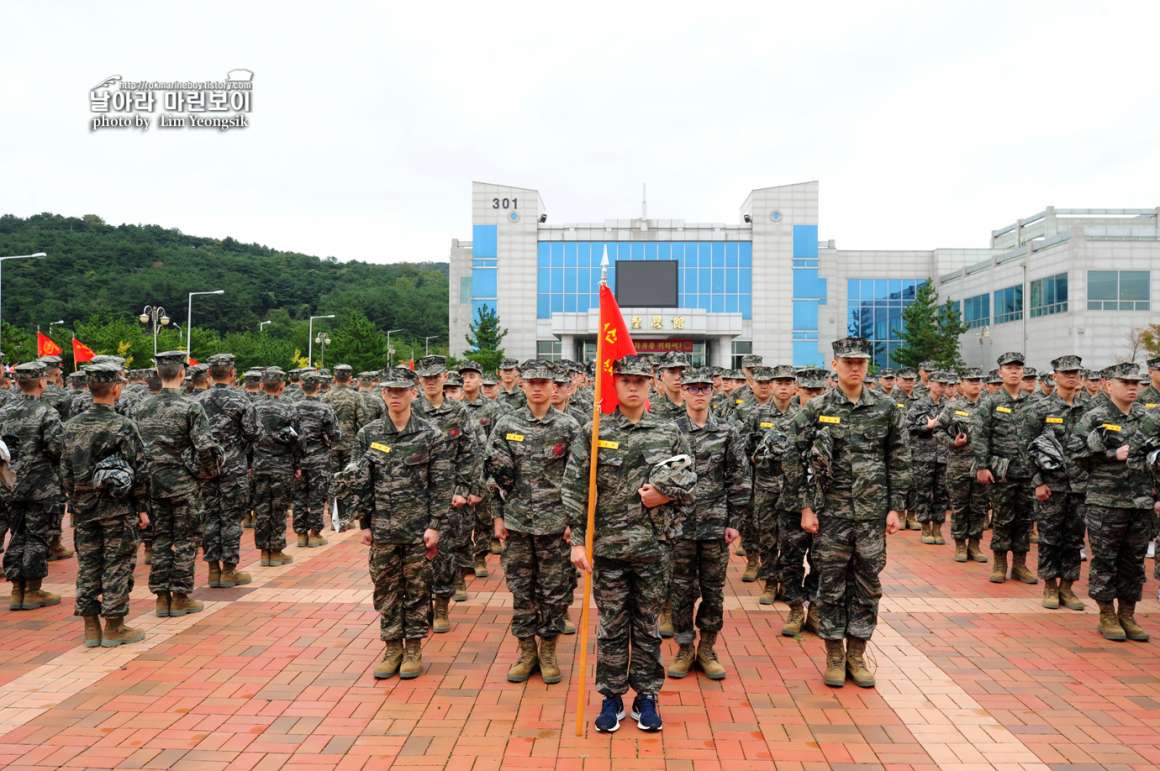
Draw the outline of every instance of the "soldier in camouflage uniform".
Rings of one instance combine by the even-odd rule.
[[[656,618],[664,599],[667,580],[666,545],[676,531],[676,515],[670,509],[691,504],[695,476],[685,483],[654,484],[648,481],[653,467],[673,456],[692,453],[687,439],[671,422],[661,421],[644,409],[652,368],[645,356],[627,356],[612,364],[619,408],[600,422],[597,468],[593,563],[585,552],[590,456],[588,442],[580,441],[572,444],[564,478],[562,500],[571,528],[571,560],[580,570],[593,570],[594,595],[600,618],[597,636],[597,690],[606,697],[595,727],[602,732],[616,731],[624,714],[623,695],[631,684],[636,694],[631,713],[641,729],[652,731],[662,728],[656,700],[664,680]]]
[[[945,492],[952,515],[951,535],[956,547],[954,560],[961,563],[970,560],[984,563],[988,560],[981,550],[981,539],[986,505],[985,490],[976,480],[973,468],[973,451],[969,445],[971,428],[981,402],[982,372],[975,367],[963,370],[960,386],[961,394],[949,401],[944,400],[942,411],[937,416],[937,430],[945,434],[948,444],[945,478]],[[905,403],[900,402],[900,408],[906,409]]]
[[[386,645],[383,657],[373,670],[375,679],[386,679],[396,674],[405,679],[417,677],[422,671],[421,644],[430,629],[432,569],[431,558],[438,548],[448,513],[448,497],[454,481],[448,439],[439,428],[413,412],[415,374],[402,367],[386,369],[381,385],[386,417],[367,424],[357,433],[354,462],[339,476],[362,528],[362,542],[369,547],[369,569],[374,588],[374,605],[380,616],[381,637]]]
[[[499,371],[500,387],[496,398],[505,409],[514,409],[524,406],[526,400],[523,392],[518,385],[518,369],[519,363],[516,359],[506,358],[501,361]]]
[[[664,420],[673,420],[685,414],[682,388],[682,373],[690,365],[687,354],[669,351],[658,357],[656,372],[661,388],[655,397],[651,399],[649,409],[658,418]]]
[[[287,374],[287,383],[280,398],[290,403],[296,402],[302,398],[301,380],[302,374],[311,368],[293,368]]]
[[[72,417],[64,427],[60,468],[63,485],[71,505],[78,561],[75,613],[84,620],[84,643],[85,647],[113,647],[145,639],[142,631],[123,625],[129,611],[139,527],[147,523],[148,472],[143,441],[133,421],[115,412],[114,406],[121,395],[122,377],[120,365],[103,363],[86,367],[87,383],[93,394],[93,405]],[[100,617],[105,617],[105,630],[101,630]]]
[[[1056,387],[1051,395],[1039,395],[1025,411],[1032,468],[1031,484],[1035,496],[1034,511],[1039,535],[1038,550],[1038,577],[1044,580],[1043,606],[1054,609],[1062,605],[1074,610],[1084,610],[1084,605],[1072,590],[1073,582],[1079,579],[1084,535],[1082,474],[1068,455],[1069,440],[1086,408],[1077,397],[1083,361],[1078,355],[1060,356],[1052,361]]]
[[[199,401],[206,414],[212,436],[223,451],[222,470],[217,477],[202,481],[203,555],[209,566],[209,587],[214,588],[228,588],[249,583],[252,579],[248,573],[238,571],[242,522],[249,506],[248,458],[255,436],[246,432],[253,427],[253,402],[242,392],[232,387],[235,377],[234,355],[220,352],[207,359],[208,374],[214,385],[203,393]]]
[[[363,423],[364,427],[371,421],[385,417],[385,410],[383,400],[379,394],[378,381],[378,373],[370,371],[363,371],[358,374],[359,383],[358,387],[360,397],[366,410],[367,421]]]
[[[63,387],[62,366],[62,359],[55,355],[45,355],[37,359],[45,368],[46,385],[40,398],[47,404],[55,409],[62,422],[68,419],[72,402],[72,394]],[[62,544],[62,525],[66,502],[62,494],[53,505],[48,524],[49,551],[48,561],[57,561],[67,559],[73,556],[73,552]]]
[[[463,404],[470,414],[480,434],[481,446],[485,446],[495,424],[505,410],[497,401],[485,398],[482,394],[483,373],[481,365],[473,361],[464,361],[459,367],[458,371],[463,382]],[[489,552],[500,553],[499,544],[494,535],[493,514],[499,515],[499,502],[486,495],[480,503],[468,506],[468,511],[464,513],[467,521],[472,523],[471,545],[472,569],[476,577],[485,578],[489,575],[486,559]],[[490,548],[495,541],[495,549]]]
[[[1144,561],[1152,526],[1151,519],[1154,502],[1153,483],[1148,467],[1143,421],[1148,413],[1136,401],[1144,377],[1134,362],[1124,362],[1105,369],[1106,398],[1096,401],[1075,426],[1070,443],[1072,455],[1084,473],[1084,512],[1092,550],[1088,594],[1099,606],[1099,631],[1105,639],[1147,641],[1150,635],[1136,622],[1134,612],[1145,582]]]
[[[335,366],[333,374],[334,380],[333,386],[322,399],[330,406],[334,413],[338,429],[338,438],[331,450],[331,466],[335,472],[340,472],[351,462],[355,438],[359,430],[373,419],[368,411],[364,401],[353,387],[353,371],[349,364],[340,364]],[[332,520],[337,527],[342,520],[341,530],[349,529],[354,527],[356,523],[352,517],[346,513],[350,502],[332,497],[332,502],[337,504],[331,511]]]
[[[285,388],[286,373],[278,367],[269,367],[263,373],[263,397],[255,401],[245,430],[247,434],[255,437],[252,447],[252,503],[255,515],[254,532],[255,544],[261,552],[261,565],[278,566],[293,563],[293,558],[284,552],[285,546],[286,514],[291,502],[293,481],[297,471],[301,451],[297,412],[293,404],[281,398]]]
[[[847,672],[858,687],[871,687],[876,683],[864,660],[865,647],[876,626],[879,599],[882,593],[879,575],[886,565],[886,534],[896,532],[911,480],[905,417],[892,398],[867,390],[862,383],[871,355],[871,342],[861,338],[846,338],[833,342],[833,365],[839,377],[838,387],[804,405],[794,419],[796,451],[787,455],[792,466],[804,462],[806,469],[790,468],[791,478],[802,478],[802,529],[815,533],[814,556],[819,572],[819,634],[826,642],[827,663],[824,681],[829,687],[843,687]]]
[[[706,368],[684,370],[681,385],[686,415],[675,420],[677,427],[686,436],[692,451],[697,479],[692,502],[684,512],[681,534],[676,538],[672,552],[673,576],[669,591],[673,607],[673,630],[679,649],[668,669],[669,677],[683,678],[695,663],[711,680],[725,679],[726,671],[716,655],[715,644],[724,622],[724,587],[730,544],[740,537],[739,525],[753,517],[751,494],[752,475],[746,453],[746,436],[732,423],[720,421],[709,412],[712,389],[712,372]],[[699,644],[694,651],[694,606],[699,599],[695,622],[700,634]]]
[[[521,364],[520,375],[527,405],[500,416],[488,441],[484,462],[484,474],[488,491],[504,503],[494,525],[496,536],[504,543],[503,566],[507,583],[513,597],[512,632],[519,642],[519,657],[506,674],[509,682],[525,682],[538,667],[545,684],[558,683],[563,678],[556,657],[556,637],[564,631],[567,609],[571,601],[574,570],[570,562],[569,537],[565,513],[561,505],[560,485],[571,445],[583,441],[579,424],[571,417],[552,408],[550,398],[554,382],[551,362],[531,360]],[[537,651],[536,636],[541,640]]]
[[[922,529],[922,543],[944,545],[941,529],[945,520],[946,500],[945,474],[946,470],[944,432],[937,431],[939,414],[943,408],[942,394],[950,379],[947,373],[936,371],[927,379],[925,393],[909,404],[906,419],[909,432],[913,497],[913,512]]]
[[[135,419],[146,447],[150,476],[149,510],[153,527],[153,547],[149,581],[150,591],[156,595],[156,612],[159,617],[176,616],[199,612],[204,606],[189,596],[193,591],[195,559],[201,538],[201,512],[199,481],[217,476],[223,455],[222,448],[214,441],[205,412],[198,402],[180,393],[186,358],[184,351],[169,351],[156,355],[157,369],[163,385],[161,393],[144,399],[135,412]]]
[[[11,456],[10,467],[16,478],[14,490],[0,484],[0,508],[6,512],[5,518],[13,535],[3,558],[4,575],[12,584],[10,610],[28,610],[59,604],[60,596],[42,590],[42,582],[48,572],[47,562],[51,540],[52,520],[63,495],[57,470],[61,452],[62,424],[59,413],[42,398],[46,383],[46,367],[40,362],[29,362],[16,366],[14,372],[21,394],[0,408],[0,429]]]
[[[246,397],[252,401],[260,399],[263,395],[262,387],[261,383],[262,379],[262,369],[253,368],[245,371],[243,375],[243,392]]]
[[[320,534],[324,524],[324,509],[330,494],[331,462],[331,450],[337,444],[340,435],[334,410],[318,396],[323,378],[318,371],[303,372],[301,385],[303,396],[295,405],[298,421],[300,456],[294,484],[293,525],[299,548],[323,546],[327,540]]]
[[[1030,532],[1032,501],[1030,481],[1032,471],[1028,453],[1030,442],[1024,412],[1031,404],[1021,386],[1024,356],[1017,352],[1006,352],[997,359],[1003,386],[997,393],[987,396],[976,413],[971,433],[971,443],[976,471],[976,480],[983,485],[992,485],[993,529],[991,548],[994,554],[994,564],[989,580],[995,584],[1007,581],[1007,553],[1012,552],[1011,578],[1031,585],[1038,581],[1026,566],[1026,558],[1030,545]]]
[[[1149,383],[1140,393],[1137,400],[1146,411],[1151,411],[1160,407],[1160,355],[1147,359]]]

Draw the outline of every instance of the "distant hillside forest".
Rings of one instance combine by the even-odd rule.
[[[240,366],[302,365],[307,348],[307,320],[311,315],[336,314],[335,320],[315,320],[314,333],[330,335],[325,357],[328,364],[344,360],[361,369],[381,368],[387,361],[386,330],[405,329],[390,336],[396,359],[406,360],[431,335],[431,351],[447,351],[448,265],[443,263],[376,264],[317,257],[224,239],[196,237],[156,225],[108,225],[95,214],[77,218],[45,213],[24,219],[9,215],[0,216],[0,256],[46,252],[47,258],[4,261],[2,279],[2,347],[10,363],[34,357],[37,325],[69,353],[74,334],[98,353],[121,353],[140,366],[149,366],[153,343],[149,328],[138,320],[145,306],[163,306],[172,322],[159,335],[159,350],[184,348],[188,292],[225,289],[223,296],[194,296],[192,355],[198,359],[223,349],[237,354]],[[321,343],[315,343],[314,357],[318,364]]]

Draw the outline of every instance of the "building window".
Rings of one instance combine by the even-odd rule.
[[[847,333],[851,336],[867,338],[872,345],[874,363],[880,367],[897,367],[893,354],[901,344],[900,335],[904,328],[902,317],[903,309],[914,302],[919,287],[924,283],[924,279],[849,279],[847,291]]]
[[[970,328],[984,327],[990,325],[990,295],[984,294],[964,299],[964,307],[963,322]]]
[[[1068,312],[1068,277],[1066,272],[1035,280],[1030,283],[1030,314],[1032,318],[1059,313]]]
[[[561,341],[557,339],[549,340],[537,340],[537,358],[546,360],[557,361],[561,359]]]
[[[743,356],[752,354],[753,346],[752,341],[738,340],[732,340],[731,361],[730,369],[741,370],[741,360]]]
[[[1023,313],[1023,290],[1021,285],[1017,285],[994,291],[994,323],[999,324],[1022,319]]]
[[[1150,271],[1088,271],[1088,310],[1150,310]]]

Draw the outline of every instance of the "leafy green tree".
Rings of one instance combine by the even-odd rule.
[[[508,331],[500,327],[498,316],[489,306],[483,305],[479,309],[466,338],[469,347],[466,356],[477,362],[486,370],[496,370],[504,357],[502,342]]]
[[[953,369],[963,365],[959,345],[959,335],[966,330],[957,310],[950,302],[939,305],[937,292],[932,281],[928,280],[919,286],[914,302],[904,308],[902,316],[903,328],[894,332],[903,343],[895,351],[894,360],[904,366],[917,368],[922,361],[934,360],[940,368]]]
[[[385,366],[387,359],[386,336],[360,311],[351,311],[342,315],[338,326],[331,335],[332,342],[327,351],[328,360],[334,363],[347,363],[356,371],[380,369]]]

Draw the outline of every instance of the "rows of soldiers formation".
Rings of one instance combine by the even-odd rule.
[[[415,678],[423,672],[421,640],[451,630],[451,602],[467,600],[467,577],[488,577],[488,554],[499,554],[513,601],[511,631],[518,647],[507,680],[561,682],[556,639],[576,631],[568,614],[582,571],[591,571],[598,614],[596,688],[605,697],[594,727],[615,732],[626,714],[623,696],[632,688],[631,718],[646,732],[662,729],[658,699],[665,677],[727,677],[715,647],[722,630],[725,576],[731,549],[747,560],[742,581],[763,581],[760,604],[787,603],[782,635],[817,634],[825,643],[824,683],[874,686],[865,651],[877,622],[888,533],[920,528],[922,544],[944,545],[950,518],[948,560],[991,565],[977,580],[1042,585],[1045,608],[1084,609],[1073,587],[1089,557],[1088,595],[1099,607],[1098,633],[1108,640],[1149,640],[1135,616],[1156,524],[1160,415],[1160,358],[1087,371],[1078,355],[1061,355],[1040,375],[1015,351],[999,356],[996,370],[938,371],[933,365],[869,375],[870,343],[857,337],[834,341],[831,370],[764,365],[760,356],[744,356],[742,371],[691,366],[683,354],[625,356],[613,363],[616,410],[600,419],[592,557],[585,550],[593,411],[592,370],[570,361],[503,361],[496,379],[468,360],[450,372],[442,356],[376,372],[256,369],[239,374],[229,353],[192,367],[179,350],[156,355],[154,369],[125,371],[123,359],[101,355],[62,382],[61,359],[46,357],[0,372],[0,542],[13,610],[31,610],[61,602],[43,587],[50,561],[73,557],[60,538],[67,511],[78,565],[75,608],[87,647],[113,647],[144,639],[125,623],[140,542],[158,617],[196,613],[194,568],[200,547],[212,589],[246,585],[252,578],[237,568],[243,529],[250,526],[264,566],[286,565],[287,516],[301,549],[324,545],[326,528],[361,529],[385,648],[373,677]],[[674,658],[661,662],[662,637],[675,638]],[[1037,565],[1026,559],[1037,539]],[[988,556],[981,536],[992,528]]]

